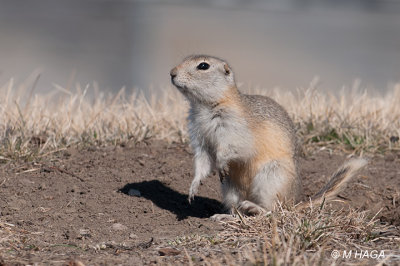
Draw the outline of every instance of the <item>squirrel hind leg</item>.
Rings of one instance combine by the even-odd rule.
[[[295,170],[290,171],[290,165],[283,161],[274,160],[265,164],[255,176],[251,185],[250,197],[250,201],[268,211],[273,210],[275,205],[278,200],[289,201],[294,200],[298,187],[295,186],[296,182],[296,177]]]

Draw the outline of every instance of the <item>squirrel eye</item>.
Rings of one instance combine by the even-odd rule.
[[[200,63],[197,67],[197,69],[201,70],[205,70],[209,69],[210,65],[204,62]]]

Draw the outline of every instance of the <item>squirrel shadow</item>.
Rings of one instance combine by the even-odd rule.
[[[142,197],[150,200],[159,207],[175,214],[178,220],[183,220],[189,217],[208,218],[214,214],[222,212],[222,204],[217,200],[204,197],[197,197],[189,204],[187,194],[183,194],[172,189],[156,180],[125,184],[124,188],[119,189],[119,192],[129,195],[129,190],[134,189],[140,191]]]

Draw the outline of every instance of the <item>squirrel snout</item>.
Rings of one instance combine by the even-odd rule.
[[[177,75],[177,68],[175,68],[177,67],[173,68],[170,72],[171,79],[174,79]]]

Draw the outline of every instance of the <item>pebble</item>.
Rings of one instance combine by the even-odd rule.
[[[119,223],[115,223],[112,225],[112,229],[114,230],[121,231],[129,229],[127,227],[127,226],[124,225]]]

